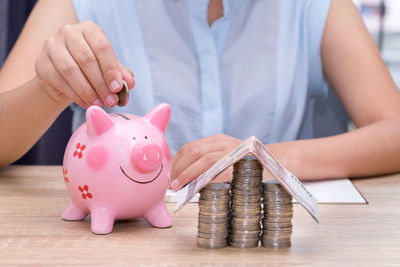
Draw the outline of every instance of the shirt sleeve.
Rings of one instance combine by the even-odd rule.
[[[318,96],[327,97],[328,91],[328,83],[324,76],[323,71],[321,57],[321,47],[322,39],[331,2],[331,0],[310,0],[307,10],[307,15],[306,13],[308,24],[308,34],[309,63],[309,89],[312,96]]]

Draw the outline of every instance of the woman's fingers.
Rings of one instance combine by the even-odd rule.
[[[94,104],[101,106],[104,104],[110,107],[115,103],[113,93],[109,90],[103,77],[102,72],[95,56],[89,45],[87,43],[82,34],[78,32],[73,30],[68,30],[68,35],[65,39],[66,46],[71,55],[99,97]]]
[[[223,151],[221,152],[217,152],[209,153],[203,156],[185,169],[171,182],[171,188],[174,190],[178,190],[191,181],[196,178],[201,174],[208,169],[218,160],[223,156],[224,156],[224,152]]]
[[[220,143],[214,143],[208,138],[203,138],[205,139],[200,139],[185,145],[180,149],[176,155],[173,160],[173,169],[171,175],[172,179],[176,178],[182,171],[208,153],[219,152],[224,150],[224,145]]]
[[[82,72],[79,66],[75,61],[68,50],[64,41],[59,38],[51,38],[47,40],[46,50],[57,71],[61,74],[64,79],[74,91],[84,102],[88,106],[92,105],[96,105],[99,97],[85,76]]]
[[[184,157],[191,156],[188,154],[197,154],[198,152],[197,148],[201,148],[204,144],[209,143],[217,144],[218,143],[217,136],[220,136],[218,135],[214,135],[207,137],[190,142],[181,147],[175,155],[173,159],[173,166],[176,166],[178,162],[180,162]]]
[[[55,99],[60,102],[66,98],[70,100],[70,102],[74,102],[83,108],[87,108],[87,107],[83,100],[79,98],[57,70],[50,59],[47,53],[43,51],[39,57],[38,61],[35,66],[35,69],[38,76],[44,83],[52,89],[50,93],[51,93],[53,99]]]
[[[96,57],[103,74],[106,83],[108,87],[111,92],[115,93],[119,92],[122,88],[123,81],[121,70],[119,66],[119,63],[115,55],[111,44],[104,32],[100,27],[91,21],[86,22],[82,23],[83,29],[83,35],[89,45],[94,53]]]
[[[92,22],[88,21],[73,25],[65,25],[61,27],[57,34],[47,39],[45,46],[43,50],[49,57],[51,61],[41,60],[38,59],[36,66],[39,71],[50,68],[44,64],[51,64],[60,76],[68,86],[71,90],[64,93],[66,86],[56,87],[60,94],[71,97],[69,99],[85,107],[92,105],[114,107],[118,102],[118,98],[117,94],[122,88],[124,79],[130,89],[135,83],[132,73],[117,60],[110,42],[103,31],[99,26]],[[46,84],[60,84],[60,82],[51,81],[52,77],[47,76]],[[49,91],[55,91],[52,87]]]
[[[221,158],[234,149],[241,141],[237,139],[226,135],[218,134],[206,138],[197,140],[186,145],[180,149],[173,159],[173,162],[171,188],[177,190],[192,180],[196,178],[212,166]],[[223,172],[220,176],[215,179],[219,180],[226,180],[230,177],[228,172]]]

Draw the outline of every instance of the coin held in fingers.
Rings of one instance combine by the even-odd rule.
[[[129,97],[129,93],[127,84],[124,80],[123,83],[123,87],[121,91],[118,94],[119,101],[118,102],[118,106],[124,106],[128,103]]]

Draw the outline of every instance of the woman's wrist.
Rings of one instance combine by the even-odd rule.
[[[283,142],[285,143],[280,143],[266,144],[265,146],[267,149],[272,155],[283,167],[287,169],[295,175],[297,176],[301,174],[300,171],[300,167],[304,165],[301,162],[301,156],[295,145],[291,142]]]
[[[72,101],[55,89],[48,85],[39,78],[40,77],[35,76],[32,80],[33,84],[33,86],[40,94],[40,98],[50,107],[54,108],[58,110],[63,110],[72,103]]]

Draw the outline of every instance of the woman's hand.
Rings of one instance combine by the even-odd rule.
[[[127,82],[129,88],[133,87],[135,82],[132,72],[120,64],[115,55],[112,47],[103,30],[97,25],[90,21],[87,21],[76,24],[65,25],[61,27],[57,33],[46,40],[44,47],[36,63],[35,68],[37,76],[44,82],[46,91],[55,102],[75,102],[82,107],[86,108],[91,105],[106,106],[111,107],[116,105],[118,101],[117,93],[121,90],[123,79]]]
[[[177,190],[181,188],[189,182],[196,178],[201,174],[208,169],[221,158],[231,151],[243,141],[223,134],[218,134],[212,136],[194,141],[183,146],[177,153],[173,159],[172,165],[171,186],[172,189]],[[213,182],[225,182],[230,180],[232,172],[232,168],[228,168],[216,178]]]

